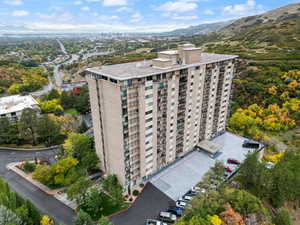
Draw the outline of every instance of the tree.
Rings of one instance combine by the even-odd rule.
[[[75,218],[75,225],[93,225],[93,223],[92,219],[89,214],[88,214],[82,210],[80,209],[76,217]]]
[[[38,138],[41,142],[45,143],[46,146],[51,146],[51,145],[59,143],[61,135],[60,133],[61,127],[59,123],[49,118],[48,115],[44,115],[40,118],[39,118],[37,126],[37,132],[39,136]]]
[[[79,161],[72,157],[67,157],[57,162],[50,167],[51,166],[45,165],[38,165],[32,176],[33,176],[33,178],[46,185],[52,188],[62,187],[67,186],[75,182],[78,178],[78,174],[76,170],[76,167]]]
[[[60,104],[60,100],[58,99],[54,99],[46,101],[41,101],[39,102],[40,104],[41,111],[44,113],[52,113],[59,110],[59,111],[63,111],[64,110],[62,106]]]
[[[83,169],[84,170],[91,170],[95,168],[96,168],[98,160],[95,152],[92,148],[92,142],[90,137],[82,134],[72,133],[70,134],[69,134],[68,138],[63,145],[64,153],[67,156],[72,156],[79,160],[79,167]]]
[[[14,212],[2,205],[0,205],[0,224],[4,224],[2,225],[9,224],[20,225],[24,225],[24,223]]]
[[[213,215],[215,216],[208,216],[208,220],[210,221],[212,225],[221,225],[222,224],[222,220],[220,219],[218,215]]]
[[[293,224],[291,218],[291,216],[288,210],[284,208],[280,208],[277,212],[275,217],[274,220],[275,225],[291,225]]]
[[[6,144],[8,139],[9,139],[9,137],[10,123],[7,117],[3,117],[5,118],[0,118],[0,125],[1,123],[0,130],[0,144]]]
[[[267,197],[269,189],[269,186],[271,186],[271,184],[270,180],[267,180],[266,177],[269,177],[269,171],[266,167],[265,164],[259,161],[257,153],[250,153],[241,165],[240,168],[237,178],[244,188],[248,190],[252,193],[260,197]]]
[[[99,220],[99,221],[97,225],[113,225],[109,220],[107,217],[102,216]]]
[[[249,214],[259,214],[263,213],[262,210],[262,204],[260,200],[255,196],[248,192],[244,190],[240,190],[236,189],[235,191],[228,193],[226,197],[229,201],[233,209],[238,212],[243,216],[245,217],[246,216]]]
[[[54,221],[46,215],[45,214],[42,218],[42,219],[40,223],[42,225],[54,225]]]
[[[275,207],[279,207],[283,205],[287,201],[291,201],[298,200],[300,195],[300,176],[299,178],[300,170],[300,158],[299,149],[297,150],[290,150],[286,151],[284,155],[280,160],[273,168],[271,172],[272,187],[270,189],[270,196],[272,203]]]
[[[38,121],[37,112],[34,110],[30,108],[26,108],[28,109],[23,110],[19,123],[20,135],[21,133],[22,138],[31,140],[32,144],[35,145],[36,145],[37,132],[37,127]]]
[[[84,177],[80,177],[75,184],[71,185],[67,190],[67,195],[70,200],[72,200],[76,199],[77,202],[80,202],[77,199],[81,197],[81,195],[85,193],[91,185],[92,183],[92,181]]]
[[[52,89],[48,94],[46,97],[46,101],[47,100],[59,99],[60,98],[60,94],[59,93],[56,89]]]

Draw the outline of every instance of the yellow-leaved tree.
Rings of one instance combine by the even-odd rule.
[[[40,223],[42,225],[54,225],[54,221],[46,215],[44,215],[41,220]]]
[[[221,225],[222,223],[222,221],[218,215],[213,215],[215,216],[208,216],[208,220],[210,221],[212,225]]]

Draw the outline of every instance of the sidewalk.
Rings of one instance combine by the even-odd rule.
[[[61,202],[75,211],[77,207],[75,201],[71,201],[67,199],[67,195],[62,191],[66,189],[65,188],[55,189],[51,189],[39,182],[33,179],[32,178],[32,177],[21,170],[17,167],[21,162],[13,162],[15,163],[10,163],[6,165],[6,168],[14,172],[21,177],[26,180],[46,194],[52,196]]]

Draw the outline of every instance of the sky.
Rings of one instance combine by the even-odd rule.
[[[0,0],[0,31],[19,31],[26,30],[30,31],[77,32],[157,32],[168,31],[193,25],[229,20],[261,13],[292,3],[299,2],[291,0],[196,0]]]

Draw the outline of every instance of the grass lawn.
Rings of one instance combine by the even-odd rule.
[[[74,115],[79,115],[80,113],[75,109],[69,109],[64,111],[66,115],[67,114]]]

